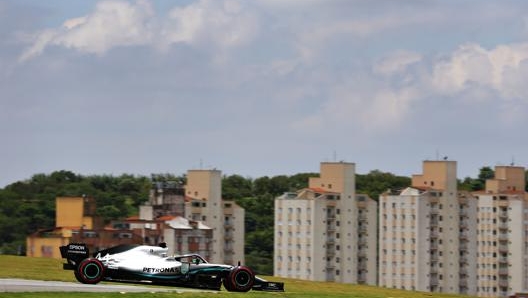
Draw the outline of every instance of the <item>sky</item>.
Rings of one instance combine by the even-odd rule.
[[[319,171],[319,162],[343,161],[356,163],[356,173],[364,174],[376,170],[407,176],[421,173],[423,160],[447,159],[457,161],[458,177],[477,177],[480,167],[513,164],[526,167],[528,162],[528,80],[528,1],[446,0],[188,0],[184,1],[122,0],[84,1],[0,0],[0,187],[31,178],[34,174],[65,170],[84,175],[104,175],[168,173],[179,175],[190,169],[219,169],[226,175],[236,174],[251,178]]]

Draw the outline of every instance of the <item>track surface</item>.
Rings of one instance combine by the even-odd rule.
[[[71,282],[47,281],[35,280],[13,279],[0,279],[0,293],[3,292],[186,292],[199,291],[203,292],[205,290],[200,290],[184,288],[168,287],[149,287],[132,285],[114,284],[103,283],[95,285],[90,285]]]

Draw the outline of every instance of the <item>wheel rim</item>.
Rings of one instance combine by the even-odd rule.
[[[251,279],[250,275],[248,272],[244,271],[241,271],[237,273],[235,277],[236,284],[243,287],[244,286],[248,285]]]
[[[89,279],[95,279],[99,276],[100,272],[100,269],[98,265],[94,263],[90,263],[85,266],[83,272],[85,276]]]

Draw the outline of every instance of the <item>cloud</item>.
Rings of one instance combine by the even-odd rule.
[[[432,75],[432,83],[437,92],[447,94],[454,94],[469,88],[490,88],[498,92],[505,98],[520,97],[526,94],[528,90],[527,84],[519,84],[519,78],[528,72],[528,43],[524,43],[500,45],[491,50],[487,50],[478,44],[469,43],[462,45],[456,50],[452,54],[434,61]]]
[[[163,31],[164,42],[168,44],[178,43],[182,42],[192,44],[200,43],[206,40],[223,47],[239,46],[248,42],[254,35],[257,28],[257,16],[240,2],[231,0],[221,1],[202,0],[194,4],[189,5],[185,7],[178,7],[171,10]]]
[[[408,66],[420,62],[422,59],[422,55],[418,53],[400,50],[390,54],[389,56],[383,58],[374,64],[373,69],[374,73],[384,75],[391,75],[404,72]]]
[[[117,46],[123,46],[144,45],[149,43],[152,38],[152,29],[150,21],[153,15],[153,11],[151,6],[148,2],[140,0],[134,3],[130,3],[125,1],[110,0],[98,2],[94,12],[86,16],[67,20],[64,22],[62,28],[52,29],[48,29],[38,32],[34,36],[34,41],[32,46],[25,50],[19,58],[19,61],[25,61],[42,53],[45,48],[52,45],[75,49],[79,51],[89,53],[101,55],[110,49]]]
[[[457,115],[466,115],[476,108],[483,110],[496,120],[496,125],[512,126],[522,122],[528,110],[528,85],[524,82],[528,74],[528,43],[501,44],[489,50],[476,43],[464,43],[450,53],[434,58],[426,57],[416,52],[398,50],[372,62],[372,74],[360,69],[357,74],[349,73],[349,79],[337,78],[335,84],[328,85],[322,95],[326,99],[319,108],[314,110],[292,124],[293,129],[300,130],[305,126],[308,130],[327,131],[328,129],[362,127],[360,131],[364,133],[379,133],[395,131],[408,122],[416,121],[420,116],[414,113],[421,111],[430,111],[440,114],[457,110]]]
[[[23,62],[39,55],[49,46],[59,46],[76,50],[85,53],[102,55],[112,48],[126,46],[151,46],[157,48],[166,49],[173,44],[182,43],[197,46],[203,45],[227,48],[243,45],[253,37],[258,28],[257,17],[239,1],[229,0],[221,1],[201,0],[184,7],[172,8],[165,20],[156,15],[150,2],[146,0],[139,0],[135,2],[129,2],[122,0],[105,0],[97,3],[94,11],[88,15],[66,20],[61,28],[45,29],[29,35],[30,46],[19,56],[19,61]]]

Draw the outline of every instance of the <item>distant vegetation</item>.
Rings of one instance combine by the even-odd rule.
[[[95,198],[97,202],[97,213],[106,220],[120,219],[137,214],[139,205],[148,200],[148,193],[153,181],[185,181],[185,176],[176,176],[169,174],[154,174],[150,177],[125,174],[120,176],[100,175],[83,176],[64,170],[46,174],[37,174],[27,180],[13,183],[0,190],[0,254],[25,255],[25,242],[26,236],[40,229],[55,227],[55,197],[60,196],[80,196],[84,194]],[[246,210],[245,226],[246,232],[245,250],[247,263],[253,265],[259,274],[272,274],[274,198],[288,191],[294,191],[307,187],[309,177],[317,177],[319,173],[301,173],[291,176],[281,175],[272,177],[248,178],[238,175],[224,176],[222,182],[223,198],[235,201]],[[410,178],[374,170],[367,174],[357,174],[356,179],[357,193],[364,193],[377,200],[380,194],[390,189],[399,190],[409,186],[411,182]],[[459,188],[472,191],[483,189],[485,180],[494,176],[490,167],[483,167],[477,179],[467,178],[459,182]]]

